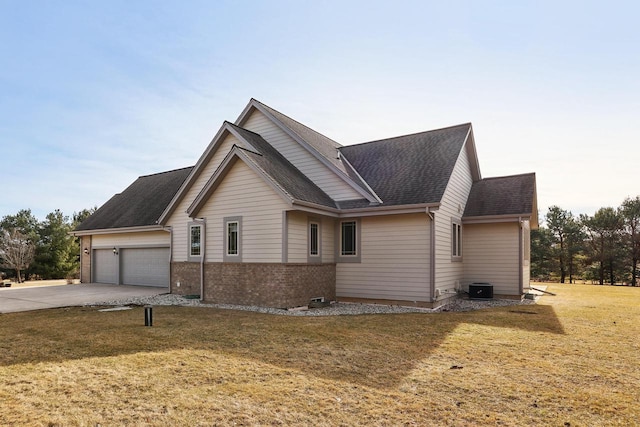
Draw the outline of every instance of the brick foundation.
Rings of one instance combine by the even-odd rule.
[[[267,263],[206,263],[204,275],[205,279],[203,298],[206,302],[283,308],[287,308],[307,305],[311,298],[323,297],[327,300],[335,300],[336,269],[335,264],[289,264]],[[181,262],[172,264],[171,292],[179,294],[200,294],[200,263]],[[181,283],[180,289],[176,285],[178,279]]]
[[[200,263],[196,262],[171,262],[171,276],[170,289],[172,294],[185,295],[200,295],[201,291],[200,282]],[[180,283],[179,287],[176,285]]]

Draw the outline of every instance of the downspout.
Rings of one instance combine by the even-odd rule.
[[[170,294],[171,292],[171,284],[172,268],[173,246],[173,230],[171,226],[163,226],[164,230],[169,232],[170,236],[170,239],[169,244],[170,242],[169,251],[169,264],[170,272],[169,270],[170,275],[169,276],[170,281],[169,286]]]
[[[194,218],[194,221],[201,222],[202,226],[201,241],[201,250],[200,271],[200,301],[203,301],[204,297],[204,266],[206,250],[206,218]]]
[[[430,280],[430,302],[433,303],[436,301],[435,296],[435,212],[431,211],[429,207],[426,207],[426,213],[430,219],[430,266],[429,270]]]
[[[523,261],[524,254],[523,249],[523,221],[521,217],[519,217],[518,225],[519,225],[519,264],[519,291],[521,298],[524,293]]]

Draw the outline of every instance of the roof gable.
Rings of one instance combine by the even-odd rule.
[[[471,124],[464,124],[456,126],[339,148],[340,152],[364,180],[382,200],[383,205],[405,205],[439,203],[445,190],[460,153],[471,132]]]
[[[141,176],[121,193],[114,196],[77,227],[75,231],[151,226],[157,225],[159,218],[186,178],[192,170],[192,166],[171,171],[151,175]]]
[[[224,142],[228,135],[233,135],[237,137],[237,135],[234,131],[230,122],[225,121],[222,125],[201,156],[189,175],[160,216],[159,222],[164,225],[169,219],[179,204],[187,194],[191,188],[196,182],[198,178],[207,167],[220,147]],[[252,149],[252,147],[248,146],[244,148]]]
[[[278,127],[308,153],[317,160],[349,187],[354,190],[361,196],[373,203],[378,203],[379,199],[367,186],[363,186],[361,181],[354,178],[348,171],[347,166],[343,164],[338,152],[341,145],[327,137],[270,107],[252,98],[247,106],[235,122],[236,126],[243,126],[251,116],[254,110],[260,111],[264,116]]]
[[[207,182],[186,212],[191,216],[196,215],[222,181],[232,166],[239,160],[244,162],[269,184],[290,203],[298,201],[309,203],[330,208],[336,208],[336,203],[307,177],[298,170],[284,157],[259,135],[231,124],[239,138],[247,143],[253,149],[248,149],[236,146],[231,150],[218,169]]]

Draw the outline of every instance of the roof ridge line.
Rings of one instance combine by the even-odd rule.
[[[479,181],[484,181],[488,180],[499,179],[509,178],[523,176],[534,175],[537,173],[533,172],[529,172],[525,173],[515,174],[509,175],[495,176],[483,178]]]
[[[423,134],[434,132],[443,131],[448,129],[452,129],[457,127],[470,126],[473,124],[471,122],[467,122],[461,124],[448,126],[440,128],[423,131],[400,135],[395,136],[381,139],[362,142],[348,145],[348,147],[373,143],[380,142],[390,141],[390,140],[408,137]],[[338,148],[341,149],[342,147]]]
[[[194,166],[195,165],[190,165],[192,166],[183,167],[170,170],[166,171],[159,172],[143,175],[138,176],[138,178],[150,177],[153,176],[169,173],[175,172],[187,169],[193,168]]]

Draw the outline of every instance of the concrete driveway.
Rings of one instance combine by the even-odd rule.
[[[0,313],[8,313],[53,308],[88,305],[99,302],[118,300],[138,296],[149,296],[168,293],[169,288],[97,284],[74,284],[68,285],[35,287],[23,288],[0,288]]]

